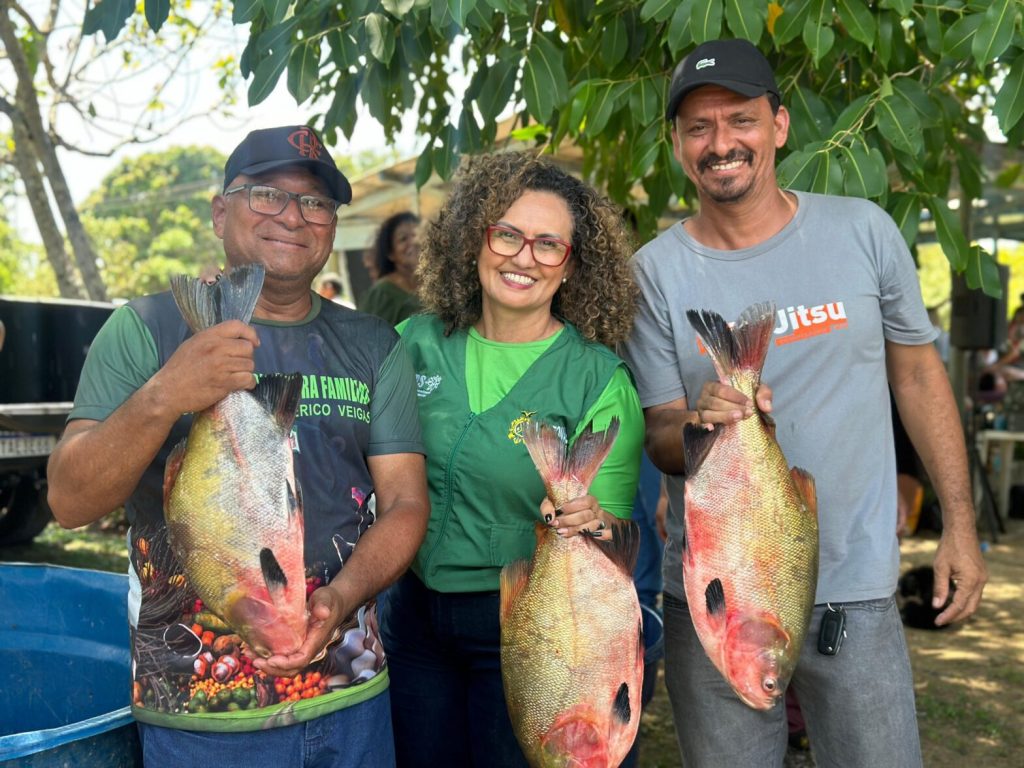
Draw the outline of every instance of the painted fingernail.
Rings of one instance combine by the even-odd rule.
[[[561,516],[563,512],[561,508],[557,508],[556,507],[555,512],[556,517]]]
[[[598,531],[603,530],[607,527],[604,521],[600,521],[597,527]]]
[[[552,520],[552,515],[550,514],[546,514],[545,513],[544,518],[547,523],[550,523]]]

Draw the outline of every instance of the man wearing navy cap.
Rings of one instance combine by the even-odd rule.
[[[261,263],[266,275],[251,324],[231,320],[190,335],[169,292],[137,299],[116,311],[92,344],[65,433],[49,460],[50,501],[55,517],[65,528],[85,525],[124,505],[131,527],[130,612],[133,646],[133,700],[146,766],[290,766],[319,765],[388,768],[394,764],[386,667],[378,632],[374,597],[406,569],[423,538],[429,513],[413,371],[397,333],[381,320],[323,300],[310,287],[333,247],[338,206],[351,201],[351,187],[314,131],[303,125],[252,131],[231,154],[226,165],[223,191],[212,199],[213,228],[223,242],[227,273],[243,264]],[[240,389],[252,389],[261,374],[301,372],[303,385],[290,441],[303,521],[309,623],[305,641],[294,653],[261,658],[194,597],[170,547],[162,508],[164,469],[172,448],[187,435],[192,416]]]
[[[941,624],[964,619],[976,610],[987,575],[979,549],[960,421],[945,371],[931,342],[936,335],[923,305],[913,260],[896,226],[882,210],[869,201],[782,190],[777,183],[774,159],[788,138],[789,118],[770,64],[755,46],[745,40],[714,40],[700,45],[676,67],[668,93],[666,117],[671,123],[674,155],[698,190],[699,210],[640,249],[633,262],[642,296],[633,334],[623,353],[634,372],[646,418],[648,455],[667,476],[670,505],[664,575],[666,678],[685,766],[782,766],[787,744],[785,712],[780,699],[769,710],[754,709],[741,701],[707,658],[695,633],[682,582],[684,480],[683,425],[728,425],[771,411],[779,443],[790,465],[806,469],[816,480],[820,551],[815,608],[791,683],[799,697],[818,764],[871,767],[921,766],[910,665],[894,597],[899,567],[896,472],[888,394],[890,385],[904,422],[936,490],[943,510],[944,530],[935,556],[936,602],[944,603],[952,579],[951,602],[936,620]],[[774,331],[759,389],[754,402],[718,380],[685,315],[688,309],[711,309],[730,321],[760,301],[775,303]],[[841,643],[818,643],[825,612],[840,613],[846,628]],[[775,680],[765,680],[765,692],[778,696]],[[719,610],[710,602],[693,610]]]

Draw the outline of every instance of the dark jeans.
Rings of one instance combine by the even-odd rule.
[[[428,589],[410,570],[386,592],[379,605],[382,637],[388,659],[392,714],[398,768],[462,768],[526,768],[527,763],[516,740],[506,706],[500,664],[499,592],[475,593],[439,593]]]

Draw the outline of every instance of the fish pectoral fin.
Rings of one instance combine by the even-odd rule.
[[[288,583],[287,578],[276,557],[271,549],[267,548],[262,548],[259,555],[262,574],[270,595],[274,599],[287,587]]]
[[[289,374],[269,374],[261,376],[255,387],[250,393],[266,410],[274,419],[283,435],[289,433],[293,425],[302,389],[302,376],[299,372]]]
[[[804,501],[807,512],[817,518],[817,514],[816,485],[813,476],[807,471],[797,467],[793,467],[790,472],[791,477],[799,492]]]
[[[499,577],[500,600],[500,610],[499,617],[502,626],[511,613],[520,594],[528,581],[529,571],[529,563],[525,560],[518,560],[503,567]]]
[[[706,609],[712,624],[717,626],[725,623],[726,609],[726,600],[722,583],[718,577],[707,584],[705,591]]]
[[[612,525],[611,529],[612,537],[611,541],[588,539],[590,543],[601,551],[631,579],[638,557],[640,542],[640,531],[638,526],[633,520],[625,520]]]
[[[630,722],[632,718],[632,714],[629,696],[629,685],[624,681],[619,687],[616,694],[613,705],[613,715],[621,723],[626,724]]]
[[[683,430],[684,477],[688,478],[692,477],[698,472],[722,430],[722,425],[715,425],[714,430],[708,430],[701,425],[685,424]]]
[[[175,445],[168,457],[165,464],[164,480],[163,487],[163,505],[166,513],[167,504],[181,469],[186,449],[187,441],[187,437]]]

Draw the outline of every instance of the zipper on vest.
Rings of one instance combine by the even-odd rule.
[[[443,538],[444,532],[451,514],[453,505],[453,487],[454,463],[461,446],[467,435],[469,430],[476,418],[477,414],[471,412],[460,434],[454,443],[448,457],[445,472],[445,494],[442,519],[434,543],[423,562],[423,570],[425,578],[430,572],[430,563]]]

